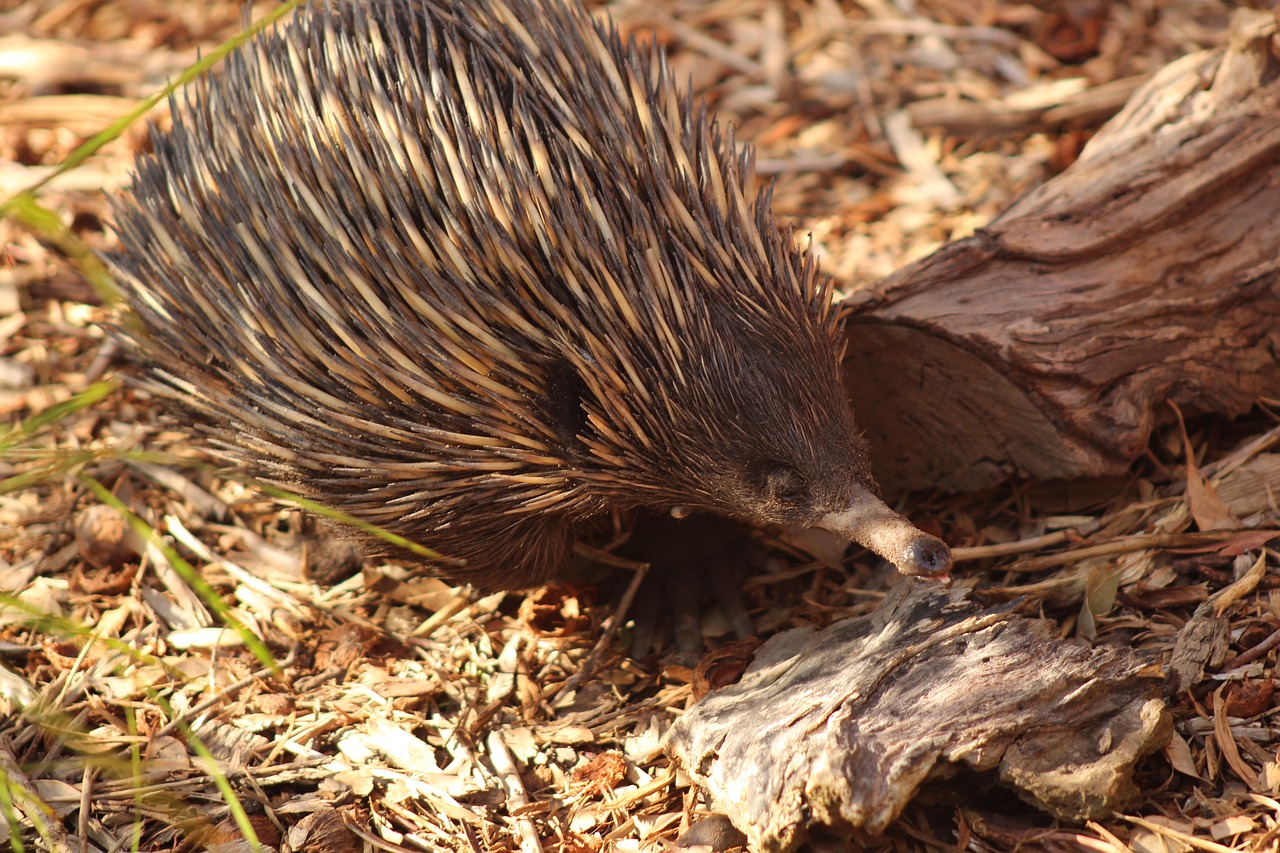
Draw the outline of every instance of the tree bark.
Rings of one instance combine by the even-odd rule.
[[[876,474],[887,487],[973,490],[1016,476],[1049,479],[1120,474],[1143,452],[1153,427],[1173,415],[1171,401],[1184,413],[1240,414],[1263,397],[1280,396],[1280,44],[1274,14],[1240,10],[1227,48],[1185,57],[1157,74],[1092,140],[1074,166],[1024,197],[976,235],[953,243],[848,300],[846,377],[850,395],[875,452]]]

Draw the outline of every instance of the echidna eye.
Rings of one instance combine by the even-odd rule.
[[[806,493],[806,485],[802,476],[793,468],[786,466],[777,466],[770,470],[767,476],[767,487],[769,492],[775,499],[787,502],[792,502],[801,499]]]

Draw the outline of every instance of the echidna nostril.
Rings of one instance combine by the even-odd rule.
[[[952,558],[950,550],[947,545],[937,538],[923,534],[909,545],[907,560],[916,570],[912,574],[928,577],[944,577],[952,568]]]

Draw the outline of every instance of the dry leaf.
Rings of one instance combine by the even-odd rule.
[[[1195,461],[1195,453],[1182,421],[1180,412],[1178,412],[1179,425],[1181,429],[1185,456],[1187,497],[1189,502],[1192,515],[1201,531],[1238,528],[1241,522],[1231,511],[1227,504],[1219,498],[1214,488],[1201,474]],[[1170,404],[1177,412],[1177,407]]]

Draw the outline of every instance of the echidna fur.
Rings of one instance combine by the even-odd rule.
[[[637,45],[563,0],[341,0],[310,5],[230,56],[220,74],[190,87],[172,103],[172,130],[153,133],[154,153],[139,158],[134,188],[113,207],[123,248],[111,258],[134,318],[116,328],[148,370],[148,386],[199,411],[212,444],[254,474],[463,561],[436,567],[455,578],[491,588],[535,585],[565,563],[577,524],[615,507],[690,507],[757,522],[814,524],[874,485],[838,373],[842,343],[828,279],[773,219],[748,152],[676,86],[660,50]]]

